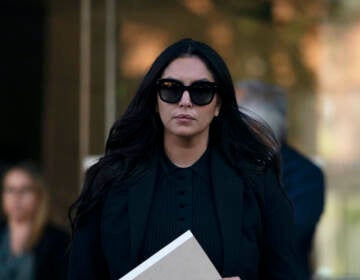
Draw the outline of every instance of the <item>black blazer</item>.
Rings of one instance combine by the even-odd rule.
[[[67,267],[68,257],[66,253],[69,243],[70,238],[68,234],[54,225],[48,224],[45,228],[42,236],[38,243],[35,246],[33,250],[35,258],[35,280],[45,280],[49,279],[60,280],[65,280],[67,275]],[[2,222],[0,226],[0,233],[1,235],[6,228],[6,223]]]
[[[69,245],[70,237],[66,232],[54,225],[48,224],[45,229],[44,233],[40,241],[34,249],[35,250],[36,264],[36,280],[45,280],[49,279],[58,280],[63,280],[67,279],[68,252],[67,251]]]
[[[321,169],[314,164],[307,158],[303,155],[285,143],[281,145],[281,154],[283,165],[282,175],[284,188],[294,205],[295,215],[295,248],[298,261],[298,273],[299,279],[310,279],[311,274],[310,263],[310,256],[314,234],[324,208],[325,186],[324,174]]]
[[[270,169],[260,172],[254,168],[242,174],[229,165],[217,149],[213,149],[211,157],[211,165],[213,189],[223,242],[223,277],[240,276],[242,280],[259,279],[296,279],[294,255],[292,246],[293,236],[293,219],[292,208],[283,190],[279,185],[275,175]],[[107,195],[102,204],[91,210],[80,222],[77,230],[74,235],[70,256],[69,271],[69,279],[118,279],[139,264],[138,259],[141,249],[154,189],[157,167],[157,157],[143,164],[143,172],[141,176],[131,177],[120,184],[115,180],[111,185]]]

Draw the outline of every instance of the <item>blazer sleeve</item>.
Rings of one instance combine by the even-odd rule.
[[[67,264],[68,260],[66,252],[69,244],[69,237],[67,233],[60,228],[49,223],[46,228],[43,236],[41,240],[38,245],[35,249],[36,265],[36,279],[40,280],[45,279],[62,280],[67,279]]]
[[[265,173],[264,180],[265,180],[264,187],[264,227],[263,262],[264,268],[262,272],[264,274],[262,278],[272,280],[293,279],[297,279],[296,273],[297,268],[293,243],[294,239],[294,226],[293,209],[291,204],[277,178],[275,173],[272,168],[268,168]]]
[[[104,255],[103,254],[101,246],[100,227],[100,221],[102,209],[102,205],[100,203],[85,215],[82,217],[74,234],[70,248],[70,252],[68,274],[68,280],[88,279],[87,280],[109,279],[108,271]]]

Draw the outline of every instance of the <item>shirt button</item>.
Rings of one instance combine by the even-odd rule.
[[[177,220],[181,222],[185,221],[185,219],[186,218],[182,217]]]
[[[179,203],[179,207],[182,208],[186,207],[185,206],[185,204],[183,203]]]
[[[179,195],[184,195],[185,193],[185,191],[183,190],[181,190],[179,191],[178,192]]]

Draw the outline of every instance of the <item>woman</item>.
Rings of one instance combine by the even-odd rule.
[[[190,229],[222,276],[232,279],[295,279],[292,246],[292,209],[279,184],[276,141],[259,125],[238,112],[232,79],[222,58],[206,44],[188,39],[184,39],[168,47],[155,61],[143,80],[136,94],[122,118],[115,122],[107,139],[105,156],[88,170],[81,195],[71,208],[73,231],[73,237],[69,275],[70,279],[118,279],[185,231]]]
[[[0,279],[4,280],[53,279],[66,279],[67,264],[65,256],[68,238],[66,234],[48,223],[48,194],[45,189],[41,176],[33,164],[29,163],[21,163],[12,167],[5,172],[2,182],[2,201],[3,211],[6,218],[6,223],[0,224]]]

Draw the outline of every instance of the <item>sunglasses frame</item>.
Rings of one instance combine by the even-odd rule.
[[[173,104],[178,103],[181,99],[186,89],[188,92],[192,103],[199,106],[203,106],[207,105],[211,103],[216,93],[216,92],[220,87],[217,83],[206,81],[198,80],[200,81],[195,81],[188,86],[185,86],[181,81],[173,79],[160,79],[156,81],[157,91],[161,100],[167,103]],[[167,101],[169,100],[164,99],[160,92],[162,83],[164,83],[165,82],[170,82],[178,84],[181,91],[181,95],[179,95],[179,98],[175,100],[177,101],[171,102]],[[196,85],[197,84],[203,84],[210,85],[211,93],[212,95],[209,101],[205,103],[199,103],[193,100],[193,95],[194,85]]]

